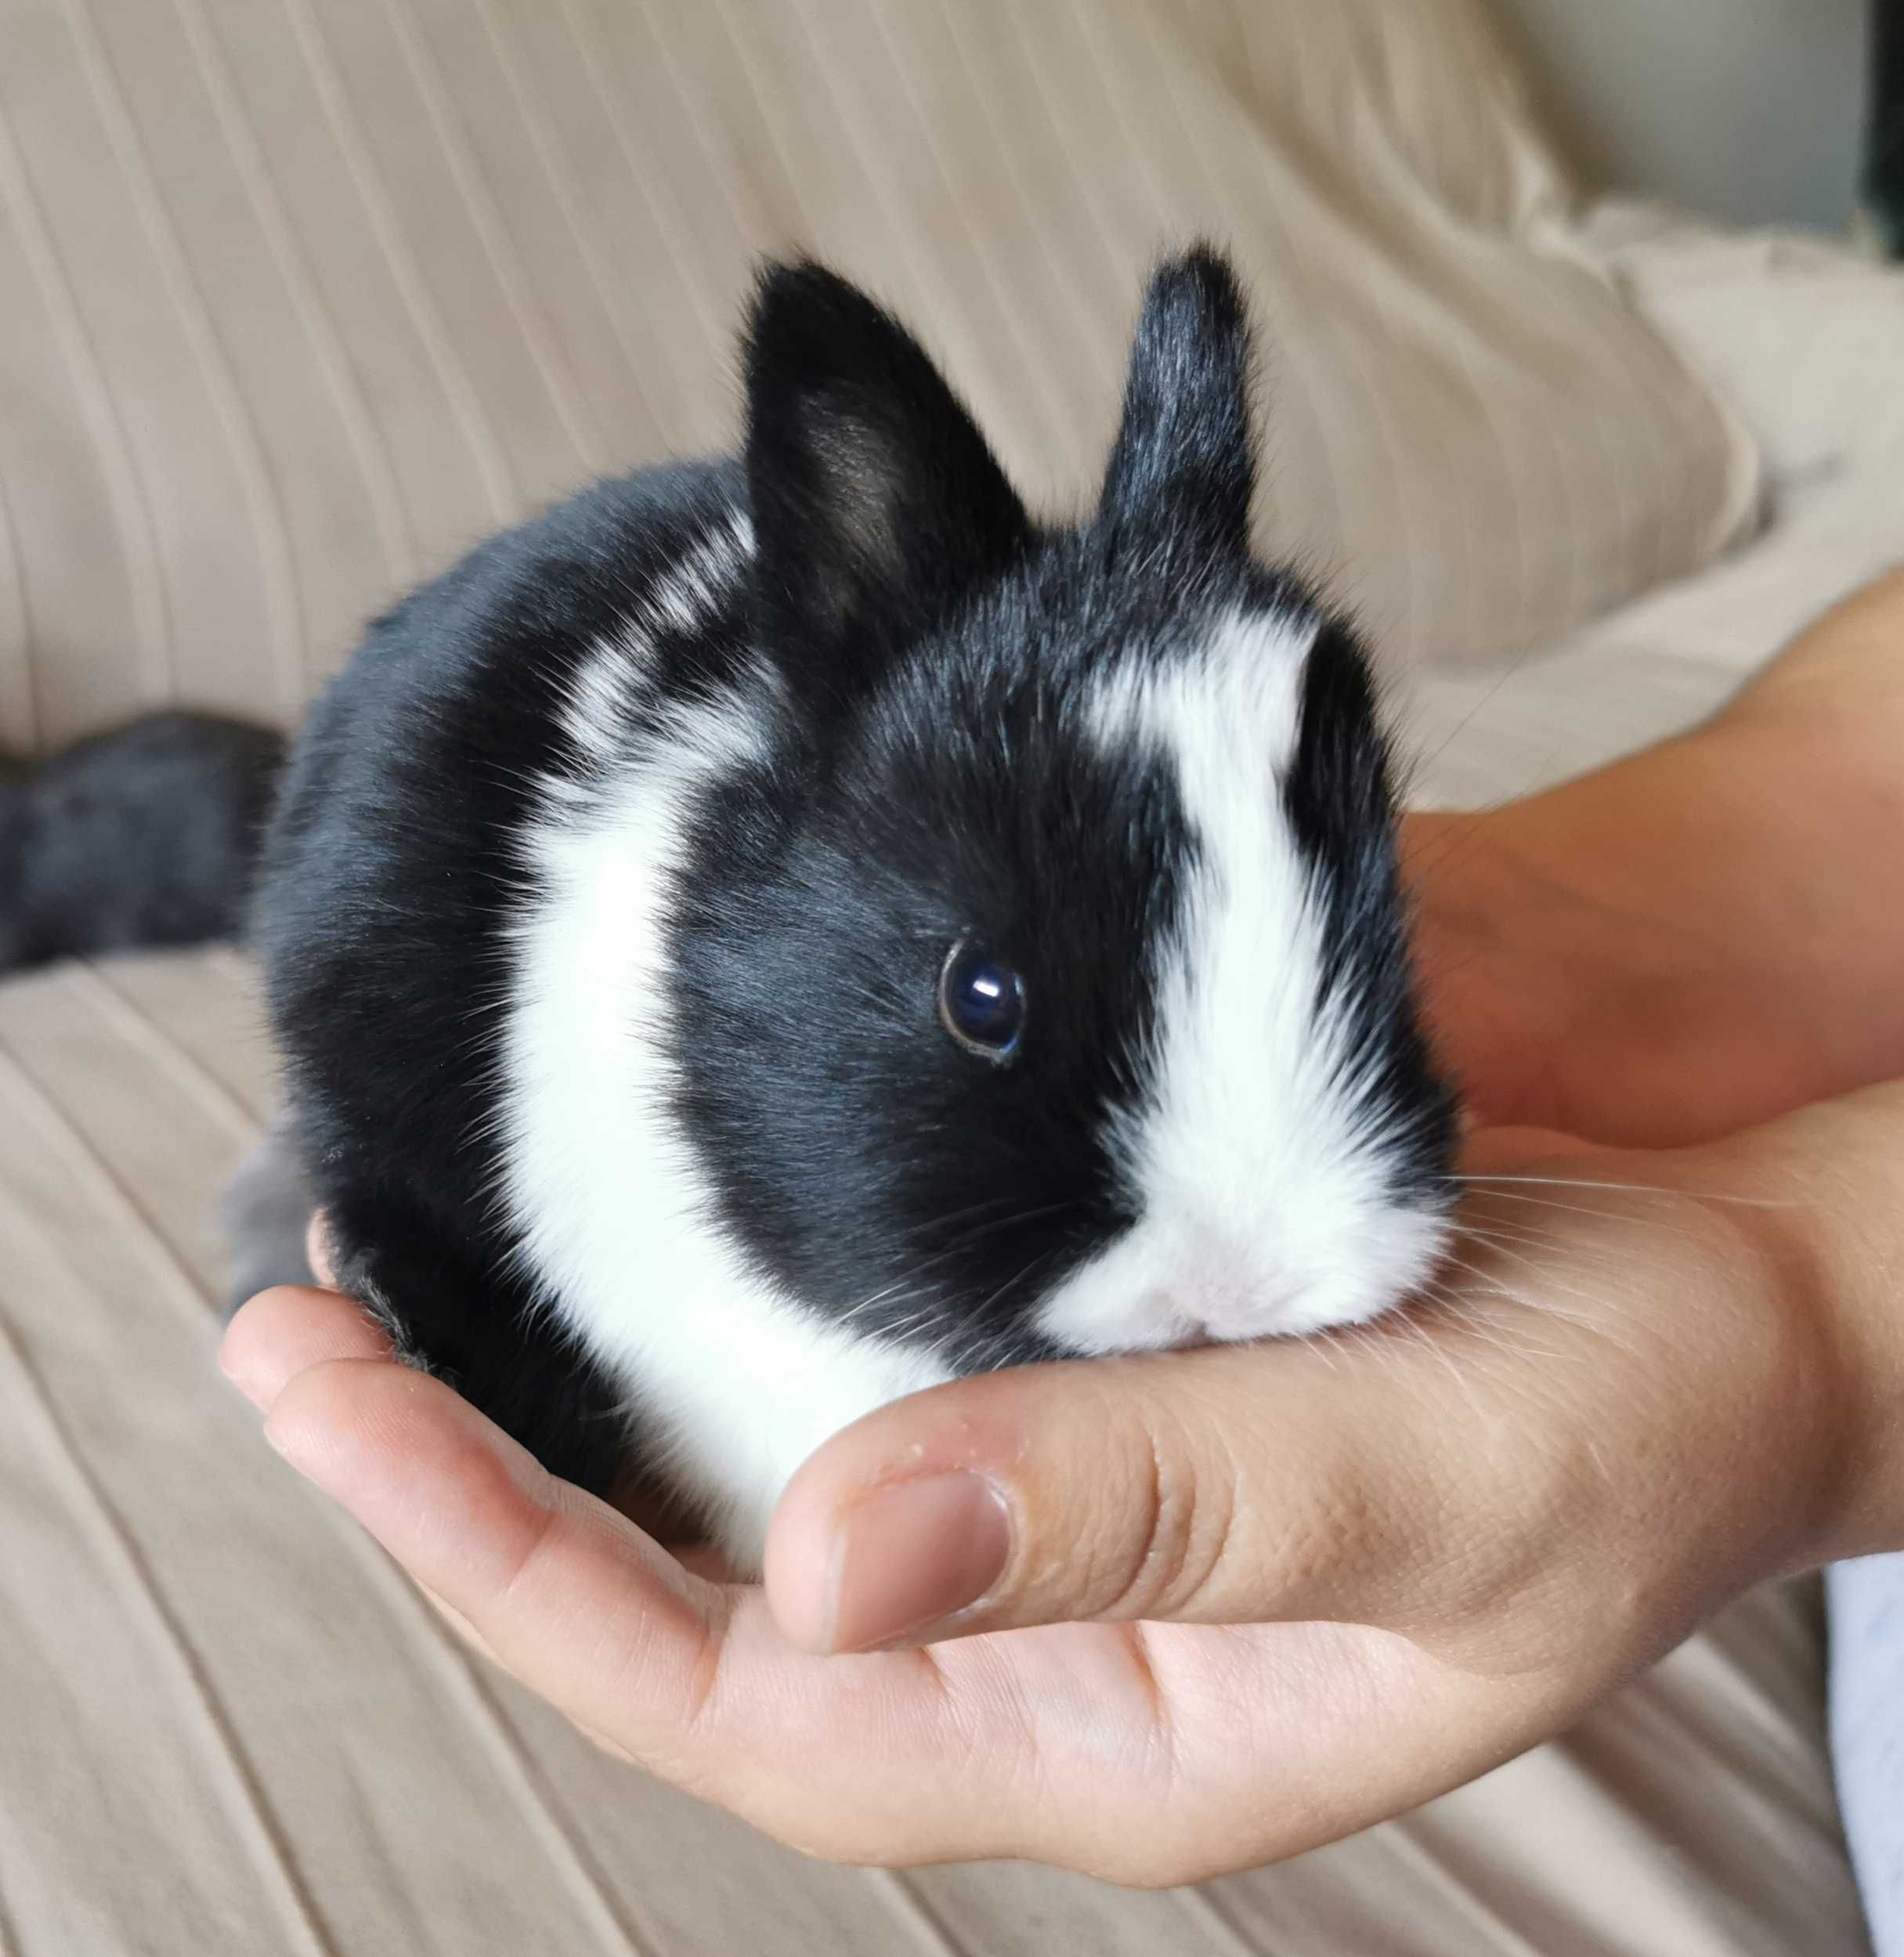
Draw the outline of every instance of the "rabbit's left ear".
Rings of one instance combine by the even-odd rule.
[[[1199,247],[1158,267],[1148,287],[1137,325],[1120,424],[1100,499],[1100,521],[1113,526],[1133,526],[1210,550],[1238,553],[1248,550],[1255,473],[1250,402],[1252,344],[1246,305],[1235,273],[1226,258],[1209,247]]]
[[[860,290],[816,263],[771,265],[757,288],[746,349],[748,419],[746,466],[761,589],[776,623],[822,657],[829,685],[849,683],[905,630],[978,579],[1001,569],[1031,541],[1031,522],[970,415],[913,337]]]

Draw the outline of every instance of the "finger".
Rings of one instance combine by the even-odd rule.
[[[548,1475],[533,1457],[438,1379],[397,1366],[328,1363],[302,1370],[281,1392],[266,1424],[266,1435],[288,1461],[361,1522],[479,1646],[579,1721],[600,1727],[633,1718],[664,1754],[691,1713],[699,1666],[724,1607],[719,1588],[692,1576],[613,1509]]]
[[[259,1294],[233,1319],[220,1356],[225,1371],[248,1397],[268,1412],[290,1379],[313,1367],[338,1361],[392,1359],[392,1346],[385,1332],[352,1301],[333,1292],[287,1287]],[[423,1596],[456,1637],[481,1657],[494,1663],[495,1654],[468,1619],[433,1591],[420,1584]],[[323,1219],[321,1211],[312,1221],[312,1248],[319,1244]],[[612,1751],[612,1744],[591,1735]]]
[[[220,1349],[220,1365],[229,1379],[259,1408],[268,1412],[288,1381],[301,1372],[330,1361],[388,1359],[392,1352],[388,1336],[353,1301],[333,1291],[299,1287],[280,1287],[258,1294],[235,1313],[225,1333]]]
[[[799,1847],[840,1859],[906,1861],[992,1854],[1060,1840],[1058,1821],[1025,1805],[1036,1790],[1029,1741],[1000,1656],[970,1650],[958,1686],[922,1654],[909,1652],[842,1663],[790,1650],[754,1588],[725,1591],[692,1576],[612,1509],[547,1475],[531,1457],[438,1380],[392,1365],[323,1363],[300,1374],[281,1393],[265,1431],[286,1458],[356,1516],[479,1647],[606,1747],[706,1797],[717,1799]],[[1053,1665],[1038,1701],[1051,1707],[1082,1696],[1075,1666]],[[970,1722],[985,1710],[992,1737],[975,1752]],[[935,1787],[931,1802],[918,1800],[922,1771]]]
[[[830,1442],[794,1477],[770,1529],[764,1581],[774,1613],[793,1641],[815,1652],[852,1651],[972,1630],[1085,1619],[1237,1623],[1342,1617],[1382,1623],[1396,1601],[1434,1583],[1445,1497],[1443,1448],[1418,1400],[1388,1366],[1356,1367],[1350,1392],[1316,1350],[1229,1348],[1135,1360],[1031,1367],[963,1381],[877,1411]]]

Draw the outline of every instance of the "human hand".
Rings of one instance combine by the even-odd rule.
[[[1035,1368],[962,1381],[880,1411],[835,1439],[800,1472],[775,1519],[764,1592],[695,1575],[609,1508],[558,1482],[439,1382],[400,1368],[350,1301],[320,1292],[268,1293],[233,1321],[226,1358],[287,1458],[351,1511],[495,1659],[614,1749],[806,1850],[843,1859],[904,1863],[996,1855],[1031,1857],[1131,1882],[1180,1882],[1291,1854],[1403,1811],[1554,1732],[1750,1583],[1828,1558],[1904,1544],[1903,1379],[1893,1275],[1904,1262],[1904,1088],[1820,1107],[1729,1143],[1673,1155],[1512,1156],[1501,1173],[1555,1180],[1488,1182],[1439,1309],[1329,1339]],[[905,1647],[849,1656],[814,1655],[892,1635]],[[957,1489],[974,1476],[997,1492],[962,1512]]]
[[[471,1638],[613,1748],[815,1851],[891,1862],[999,1854],[1038,1857],[1129,1880],[1176,1881],[1290,1853],[1402,1810],[1567,1724],[1596,1697],[1758,1576],[1904,1541],[1896,1422],[1904,1376],[1893,1337],[1904,1117],[1893,1089],[1689,1154],[1493,1164],[1556,1182],[1480,1182],[1462,1266],[1430,1314],[1326,1341],[993,1375],[886,1409],[822,1449],[790,1489],[770,1543],[768,1593],[724,1585],[669,1557],[620,1515],[558,1484],[439,1383],[401,1370],[354,1304],[322,1291],[269,1294],[234,1321],[226,1356],[288,1454],[379,1534]],[[1506,810],[1411,820],[1406,830],[1430,1020],[1482,1120],[1564,1128],[1625,1145],[1697,1140],[1903,1067],[1904,912],[1870,891],[1904,835],[1895,649],[1904,626],[1904,578],[1830,619],[1711,729]],[[983,1529],[960,1540],[949,1469],[995,1482],[1010,1518],[1007,1562],[992,1576]],[[809,1654],[911,1624],[915,1640],[963,1630],[956,1641],[851,1658]],[[912,1511],[880,1547],[876,1493],[903,1483]],[[919,1623],[985,1588],[986,1601],[952,1623]]]

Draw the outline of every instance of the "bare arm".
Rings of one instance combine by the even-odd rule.
[[[1420,953],[1442,1039],[1484,1121],[1537,1125],[1611,1143],[1656,1146],[1710,1138],[1858,1085],[1903,1075],[1904,866],[1904,572],[1897,572],[1826,615],[1705,726],[1550,791],[1479,816],[1435,814],[1410,818],[1405,841],[1417,890]]]

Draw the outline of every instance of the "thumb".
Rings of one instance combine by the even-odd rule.
[[[789,1637],[815,1652],[858,1650],[978,1630],[1089,1619],[1238,1623],[1328,1617],[1405,1629],[1404,1616],[1451,1593],[1465,1571],[1501,1563],[1504,1554],[1448,1540],[1492,1479],[1509,1473],[1523,1484],[1516,1515],[1567,1450],[1526,1461],[1527,1406],[1548,1397],[1546,1384],[1506,1377],[1552,1352],[1543,1340],[1509,1341],[1480,1334],[1484,1356],[1444,1351],[1447,1331],[1400,1318],[1338,1338],[1042,1366],[963,1380],[875,1411],[823,1446],[789,1484],[769,1533],[764,1569],[770,1606]],[[1469,1138],[1470,1167],[1572,1157],[1586,1146],[1546,1132],[1494,1131]],[[1526,1226],[1511,1224],[1503,1236],[1525,1241]]]
[[[1447,1379],[1438,1365],[1440,1399],[1422,1376],[1422,1339],[1379,1329],[1332,1352],[1317,1345],[1213,1349],[1129,1360],[1046,1365],[965,1379],[876,1411],[829,1442],[797,1474],[778,1508],[768,1540],[764,1577],[772,1612],[790,1639],[811,1651],[841,1652],[1059,1620],[1147,1619],[1212,1623],[1333,1619],[1409,1628],[1397,1616],[1453,1603],[1478,1572],[1448,1539],[1451,1519],[1478,1506],[1459,1478],[1501,1474],[1512,1415],[1472,1399],[1474,1421],[1502,1427],[1495,1443],[1450,1420]]]
[[[1722,1150],[1566,1162],[1573,1175],[1474,1172],[1461,1239],[1433,1305],[1331,1337],[1033,1367],[959,1381],[874,1412],[827,1442],[795,1475],[772,1521],[764,1565],[768,1603],[787,1637],[816,1652],[859,1650],[985,1630],[1096,1619],[1241,1624],[1297,1621],[1357,1623],[1399,1634],[1454,1663],[1503,1671],[1547,1663],[1584,1637],[1606,1650],[1649,1653],[1660,1630],[1789,1557],[1815,1501],[1792,1461],[1820,1461],[1838,1364],[1783,1275],[1791,1257],[1737,1188],[1741,1161]]]

